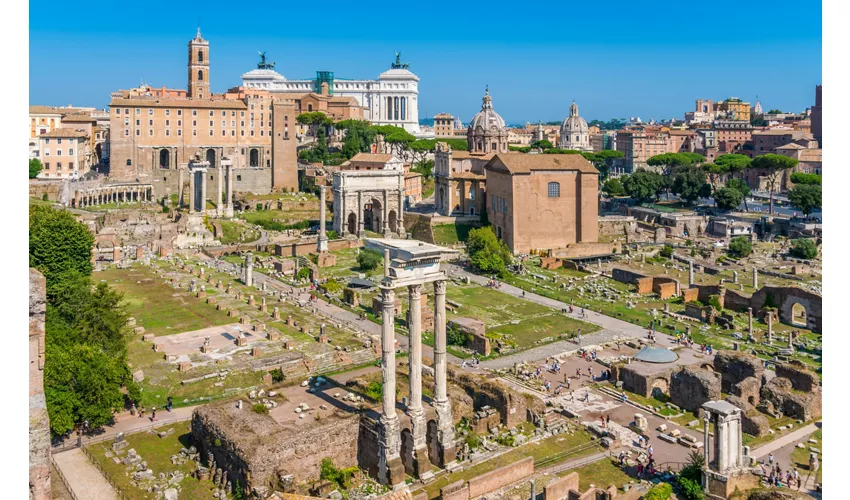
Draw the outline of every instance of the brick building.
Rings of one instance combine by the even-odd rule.
[[[576,243],[592,243],[598,240],[598,171],[580,155],[536,155],[517,153],[495,154],[485,167],[487,182],[487,211],[488,219],[495,229],[497,237],[503,240],[513,253],[528,253],[535,249],[563,248]]]

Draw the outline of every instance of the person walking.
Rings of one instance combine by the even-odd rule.
[[[156,421],[156,409],[155,405],[152,409],[151,418],[151,422]]]

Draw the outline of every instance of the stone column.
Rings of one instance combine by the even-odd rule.
[[[689,261],[689,287],[693,287],[694,285],[694,269],[693,260]]]
[[[326,232],[326,186],[320,186],[320,222],[319,235],[317,249],[318,253],[324,253],[328,251],[328,240]]]
[[[183,204],[183,169],[178,166],[178,175],[177,196],[178,194],[177,203],[177,208],[180,209]]]
[[[771,345],[773,341],[773,316],[772,311],[768,311],[767,313],[768,327],[768,341]]]
[[[749,335],[752,336],[753,334],[753,312],[752,307],[748,307],[748,327]]]
[[[195,171],[190,169],[189,172],[190,185],[189,196],[189,212],[194,214],[195,210],[195,197],[196,179],[196,175],[197,175]]]
[[[380,421],[379,452],[379,479],[383,484],[396,485],[404,482],[405,473],[400,454],[401,439],[398,418],[395,407],[396,399],[395,349],[394,320],[395,296],[392,288],[381,286],[382,304],[382,377],[383,381],[382,406]]]
[[[233,218],[233,166],[229,164],[226,167],[226,205],[225,216],[229,218]]]
[[[704,469],[710,469],[710,460],[711,456],[710,449],[710,425],[711,413],[705,412],[704,415],[704,444],[703,448],[704,456]],[[705,488],[707,485],[705,479],[705,474],[703,474],[703,487]]]
[[[752,271],[753,286],[757,291],[758,289],[758,270],[754,265]]]
[[[222,204],[222,193],[223,171],[222,167],[219,161],[217,172],[217,189],[215,197],[216,213],[219,217],[223,216],[224,212]]]
[[[434,352],[435,386],[433,404],[437,417],[439,452],[436,458],[439,466],[444,467],[455,460],[456,454],[454,443],[454,429],[452,418],[451,405],[447,396],[447,358],[446,317],[446,280],[439,280],[434,282]]]
[[[389,238],[388,212],[389,212],[387,191],[383,191],[383,204],[382,209],[383,213],[382,218],[382,233],[385,238]]]
[[[201,214],[206,214],[207,189],[207,170],[205,169],[201,171],[201,195],[200,210]]]
[[[247,253],[245,257],[245,275],[244,277],[245,285],[249,287],[253,285],[253,257],[251,253]]]
[[[718,415],[715,424],[715,442],[717,462],[717,469],[719,472],[723,472],[729,467],[728,458],[728,438],[727,434],[728,430],[728,423],[723,415]]]
[[[357,237],[362,239],[365,235],[365,230],[364,211],[363,206],[362,197],[361,193],[358,193],[357,203],[358,203],[357,211],[358,227],[358,232]]]
[[[422,333],[421,329],[422,285],[418,284],[408,285],[409,299],[408,325],[409,331],[409,398],[407,412],[411,420],[412,427],[414,455],[414,472],[419,478],[429,467],[430,463],[428,457],[426,445],[426,423],[425,414],[422,405]]]

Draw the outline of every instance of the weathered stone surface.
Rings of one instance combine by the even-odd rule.
[[[809,392],[804,392],[794,389],[792,382],[786,378],[777,376],[762,387],[761,398],[772,403],[773,407],[790,417],[805,421],[821,416],[822,410],[822,401],[820,389]]]
[[[30,269],[29,276],[29,436],[29,500],[51,500],[50,454],[51,446],[50,440],[49,421],[43,387],[43,377],[45,346],[46,281],[43,275],[35,269]]]
[[[763,361],[759,358],[751,354],[739,351],[734,351],[722,350],[717,352],[714,361],[714,368],[715,372],[720,373],[722,378],[722,384],[724,391],[748,378],[753,377],[760,381],[764,370]]]
[[[691,367],[686,367],[671,376],[670,393],[672,402],[681,408],[690,411],[697,411],[706,402],[721,399],[721,383],[719,377],[709,370]]]
[[[760,402],[761,379],[754,377],[748,377],[732,386],[730,392],[750,404],[757,407]]]
[[[806,392],[819,391],[820,387],[818,375],[813,372],[803,363],[797,360],[793,360],[789,362],[781,364],[776,367],[776,376],[788,379],[791,383],[794,390]]]

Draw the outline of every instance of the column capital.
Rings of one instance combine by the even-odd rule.
[[[409,293],[411,298],[416,299],[420,299],[423,289],[423,284],[412,284],[408,286]]]
[[[435,294],[446,294],[447,284],[446,280],[436,280],[438,281],[434,281],[434,288]]]

